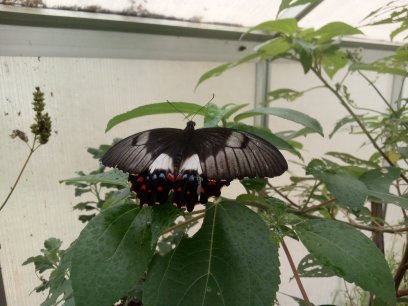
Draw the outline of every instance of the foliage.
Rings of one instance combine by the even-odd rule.
[[[123,306],[132,303],[147,305],[270,305],[274,302],[280,281],[278,248],[282,246],[288,259],[292,260],[284,239],[294,238],[310,252],[293,271],[303,295],[298,304],[310,304],[299,277],[339,277],[369,292],[372,305],[395,305],[398,297],[406,291],[398,289],[408,265],[408,250],[404,248],[404,255],[392,275],[381,246],[384,233],[408,233],[403,219],[394,224],[386,224],[386,206],[397,205],[405,217],[408,206],[407,101],[402,92],[396,101],[388,101],[364,71],[390,74],[405,78],[407,69],[406,45],[401,47],[393,54],[373,63],[363,63],[360,54],[343,50],[339,43],[342,36],[360,34],[360,30],[342,22],[333,22],[316,29],[301,29],[295,19],[280,19],[259,24],[247,32],[264,31],[272,34],[271,39],[257,46],[253,53],[237,61],[221,65],[203,74],[197,85],[241,64],[255,60],[271,62],[280,58],[298,62],[306,75],[311,72],[334,97],[347,112],[348,116],[335,123],[329,137],[347,129],[350,135],[363,135],[367,140],[363,145],[372,147],[373,154],[365,159],[343,152],[327,152],[324,156],[307,161],[302,158],[302,139],[312,134],[324,138],[324,132],[318,120],[291,108],[269,107],[277,99],[295,100],[314,88],[301,91],[285,88],[271,91],[264,107],[244,110],[247,105],[228,104],[221,107],[212,102],[205,108],[198,104],[183,102],[161,102],[141,106],[110,119],[106,131],[127,120],[149,115],[179,112],[203,116],[205,127],[219,126],[236,128],[256,134],[278,147],[294,155],[295,163],[303,167],[305,175],[291,177],[291,182],[284,186],[276,186],[261,178],[241,180],[246,191],[234,200],[222,198],[206,205],[205,210],[191,213],[166,205],[138,208],[131,199],[125,175],[118,171],[107,171],[102,167],[88,174],[80,172],[78,177],[63,181],[75,186],[76,196],[93,193],[97,200],[78,203],[75,208],[94,213],[81,218],[88,223],[68,252],[59,251],[60,242],[43,250],[43,255],[28,259],[27,263],[34,263],[37,271],[42,274],[46,269],[54,269],[43,290],[49,289],[50,297],[61,296],[67,305],[75,300],[75,306],[110,306],[119,301]],[[384,103],[384,111],[361,109],[348,90],[345,81],[351,73],[359,75]],[[244,124],[241,120],[258,115],[276,116],[300,125],[299,130],[279,131]],[[280,10],[314,1],[283,1]],[[191,238],[187,234],[187,229],[204,217],[197,232]],[[64,290],[55,282],[57,271],[64,271]],[[99,159],[108,146],[89,150]],[[373,232],[371,240],[360,230]],[[110,188],[102,197],[101,188]]]

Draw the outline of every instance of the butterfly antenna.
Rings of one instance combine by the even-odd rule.
[[[215,97],[215,95],[213,92],[212,97],[204,106],[203,106],[197,111],[193,114],[193,117],[189,120],[193,120],[193,119],[202,109],[207,107],[209,103],[211,103]]]
[[[165,101],[170,104],[177,112],[181,113],[184,117],[184,119],[189,120],[188,116],[181,111],[172,103],[168,100]]]

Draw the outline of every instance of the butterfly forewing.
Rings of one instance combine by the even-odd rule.
[[[175,142],[182,137],[183,130],[170,128],[159,128],[138,133],[130,136],[122,140],[109,149],[102,159],[101,161],[105,166],[114,167],[131,174],[139,174],[147,170],[152,163],[162,154],[165,154],[171,157],[172,156],[176,146]]]
[[[286,161],[280,152],[270,143],[257,136],[244,132],[226,128],[206,128],[197,130],[191,144],[194,151],[198,154],[203,172],[209,179],[219,179],[232,180],[237,178],[252,177],[271,177],[278,176],[287,170],[287,165]]]

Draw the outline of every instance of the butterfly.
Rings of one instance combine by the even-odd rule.
[[[232,180],[237,179],[260,177],[274,177],[283,174],[288,168],[287,162],[278,149],[264,139],[250,133],[229,128],[216,127],[195,129],[195,121],[188,121],[185,129],[165,128],[160,128],[144,131],[130,136],[120,141],[109,149],[101,160],[102,164],[109,167],[114,167],[129,173],[129,180],[132,190],[136,192],[141,205],[145,204],[152,205],[156,203],[167,203],[172,193],[172,200],[179,208],[186,207],[188,211],[192,211],[197,203],[205,204],[210,197],[219,197],[223,186],[229,185]]]

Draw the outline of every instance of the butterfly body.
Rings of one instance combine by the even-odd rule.
[[[227,128],[209,128],[195,129],[194,121],[189,121],[185,129],[161,128],[141,132],[125,138],[108,150],[101,162],[106,166],[115,167],[130,174],[129,179],[133,189],[137,194],[141,204],[164,203],[168,201],[169,192],[173,192],[172,201],[180,207],[186,206],[188,211],[193,210],[195,204],[207,202],[209,197],[220,195],[220,189],[234,179],[241,179],[245,177],[272,177],[280,175],[287,170],[287,164],[281,153],[272,145],[263,139],[249,133]]]

